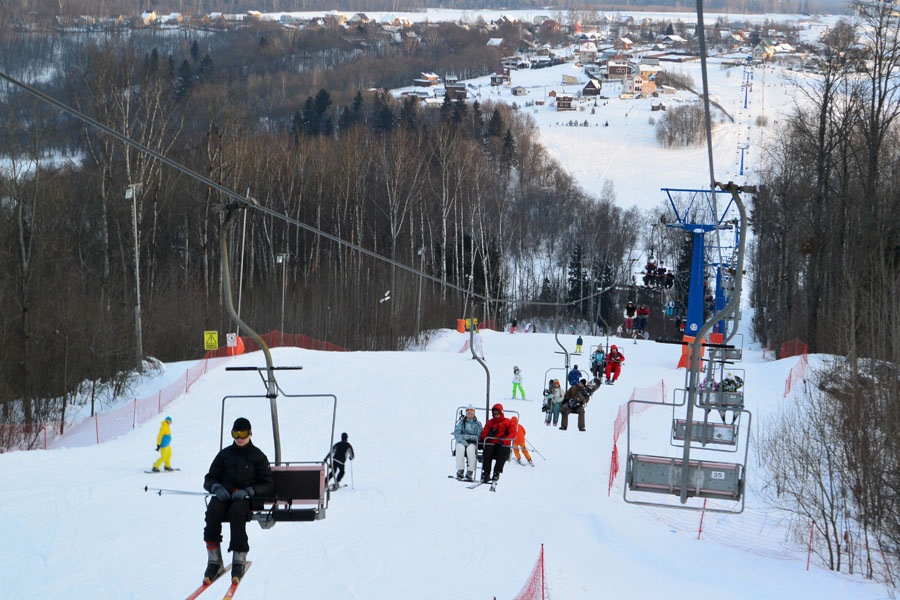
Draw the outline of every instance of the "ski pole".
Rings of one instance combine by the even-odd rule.
[[[181,490],[167,489],[156,488],[152,488],[145,486],[143,491],[147,492],[151,491],[156,493],[161,496],[164,493],[168,494],[181,495],[188,495],[207,496],[212,494],[205,492],[198,492]]]
[[[353,470],[353,461],[352,459],[348,462],[350,462],[351,485],[351,490],[355,489],[354,483]]]
[[[537,454],[544,460],[546,461],[546,459],[534,446],[530,441],[527,441],[528,445],[532,446],[531,447],[530,449]]]

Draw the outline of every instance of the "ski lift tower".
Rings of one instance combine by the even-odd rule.
[[[693,240],[690,281],[685,335],[695,336],[704,322],[705,236],[712,231],[731,229],[734,224],[725,222],[725,217],[729,214],[734,201],[729,192],[722,190],[710,190],[663,188],[675,216],[676,223],[666,223],[667,227],[680,228],[692,235]],[[719,194],[724,194],[728,199],[723,210],[718,210],[716,201]]]
[[[665,189],[676,218],[676,223],[666,223],[668,227],[680,228],[694,236],[687,318],[684,342],[687,346],[684,400],[668,405],[664,402],[629,401],[628,414],[628,455],[624,500],[629,503],[715,512],[738,513],[743,511],[749,436],[743,436],[743,463],[728,463],[690,455],[693,448],[703,455],[714,444],[738,444],[737,429],[710,424],[705,416],[702,421],[693,421],[694,407],[704,409],[706,416],[715,407],[720,410],[732,410],[732,426],[740,413],[750,415],[743,405],[743,396],[733,401],[700,393],[701,353],[703,346],[715,348],[723,360],[729,347],[721,343],[704,344],[704,338],[717,323],[724,329],[724,319],[732,318],[736,328],[741,291],[747,222],[746,211],[739,195],[742,191],[756,191],[729,183],[710,190]],[[641,454],[631,451],[631,406],[635,403],[653,404],[674,409],[677,405],[686,409],[684,419],[673,419],[672,440],[680,442],[681,458]],[[704,294],[706,234],[717,231],[716,245],[710,245],[720,256],[718,282],[721,298],[728,298],[723,306],[716,306],[709,320],[704,319]],[[678,496],[681,505],[630,498],[628,490]],[[735,244],[725,260],[724,230],[732,230]],[[721,211],[718,207],[717,198],[722,192],[730,197]],[[722,265],[726,265],[731,279],[725,287],[722,283]],[[733,206],[738,210],[739,218],[728,223],[726,218]],[[703,498],[704,505],[688,504],[689,498]],[[712,499],[717,505],[707,508],[706,499]]]

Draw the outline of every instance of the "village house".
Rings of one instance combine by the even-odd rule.
[[[579,81],[577,76],[567,74],[563,74],[561,81],[562,85],[578,85]]]
[[[556,102],[557,112],[566,111],[572,111],[576,110],[574,103],[574,97],[571,95],[558,93],[556,96]]]
[[[414,79],[414,85],[417,87],[432,87],[440,85],[441,82],[439,77],[437,74],[429,72],[422,72],[419,78]]]
[[[464,83],[454,83],[445,85],[445,95],[449,97],[452,100],[466,100],[468,96],[468,92]]]
[[[594,79],[590,79],[587,83],[582,90],[582,96],[600,96],[602,89],[602,85],[598,80]]]
[[[511,90],[511,94],[514,96],[524,96],[528,93],[527,92],[526,88],[523,86],[514,86]]]
[[[585,41],[580,44],[578,51],[578,55],[579,61],[583,64],[592,63],[596,61],[597,55],[598,53],[596,44],[592,41]]]
[[[634,44],[632,40],[626,37],[620,37],[615,40],[613,45],[616,50],[632,51]]]
[[[622,57],[607,60],[606,69],[606,73],[605,77],[608,79],[615,79],[624,80],[629,78],[633,72],[633,67]]]

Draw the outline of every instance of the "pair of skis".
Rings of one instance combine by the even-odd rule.
[[[496,481],[486,482],[480,481],[476,481],[470,485],[466,485],[467,489],[474,489],[486,483],[490,483],[490,491],[496,491]],[[470,479],[462,478],[458,478],[454,475],[448,475],[448,478],[452,479],[456,479],[458,481],[469,482],[473,481]]]
[[[197,598],[217,581],[230,571],[232,566],[230,563],[220,575],[208,583],[204,583],[188,596],[186,600],[193,600]],[[223,597],[223,600],[231,600],[234,596],[242,579],[235,580],[233,577],[231,584]],[[244,576],[252,564],[252,561],[248,561],[245,565]]]
[[[479,481],[472,485],[466,486],[469,489],[474,489],[482,485],[489,483],[490,487],[490,491],[496,492],[496,488],[497,482],[496,480],[489,481],[491,482]]]

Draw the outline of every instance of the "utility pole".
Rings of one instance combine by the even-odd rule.
[[[286,268],[289,256],[289,253],[280,253],[275,256],[276,264],[282,264],[282,287],[281,310],[280,338],[281,344],[279,345],[283,345],[284,326],[285,304],[286,278]]]
[[[134,244],[135,295],[135,305],[136,367],[139,374],[143,374],[142,347],[142,335],[141,316],[140,293],[139,258],[139,242],[137,212],[137,198],[142,188],[142,184],[139,183],[126,186],[124,193],[125,200],[132,200],[132,213]]]

